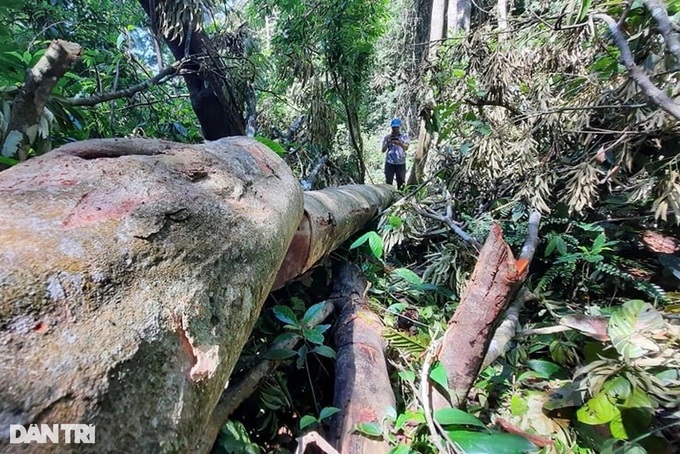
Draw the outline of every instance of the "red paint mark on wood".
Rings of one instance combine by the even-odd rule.
[[[120,219],[137,209],[140,206],[148,202],[149,198],[144,198],[127,193],[122,190],[121,191],[91,192],[85,194],[61,224],[68,228],[82,226],[103,221]]]

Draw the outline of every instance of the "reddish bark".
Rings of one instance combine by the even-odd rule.
[[[380,334],[382,327],[381,319],[367,308],[368,301],[364,294],[366,282],[356,267],[343,262],[334,266],[334,275],[335,283],[333,300],[340,314],[337,324],[336,340],[337,354],[334,405],[341,410],[333,420],[329,438],[330,443],[341,453],[366,454],[386,453],[391,449],[387,440],[370,438],[355,431],[357,425],[363,423],[376,423],[381,425],[389,407],[395,408],[395,399],[387,372],[385,354],[386,344]]]
[[[449,400],[435,388],[432,392],[433,407],[435,410],[448,407],[464,407],[466,397],[479,371],[492,338],[503,313],[516,294],[528,273],[528,266],[533,256],[538,240],[538,223],[541,216],[535,213],[531,215],[527,237],[519,259],[515,260],[512,251],[503,238],[502,231],[499,225],[494,224],[481,251],[475,268],[457,309],[450,321],[443,338],[439,359],[446,370],[449,390]]]

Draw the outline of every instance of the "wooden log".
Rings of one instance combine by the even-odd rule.
[[[116,139],[78,142],[0,172],[0,440],[0,452],[70,451],[75,445],[7,445],[10,424],[95,424],[97,452],[189,452],[206,424],[256,320],[304,211],[299,183],[281,158],[255,140],[233,137],[198,146],[140,139]]]
[[[494,224],[481,251],[474,270],[459,304],[449,323],[440,345],[439,359],[446,371],[449,390],[449,396],[445,396],[436,389],[432,389],[432,406],[434,410],[450,407],[464,407],[467,395],[478,374],[496,327],[509,303],[514,297],[527,275],[529,266],[538,242],[538,225],[540,218],[539,213],[531,213],[529,224],[529,229],[525,243],[519,258],[515,260],[512,251],[503,238],[502,231],[498,224]]]
[[[366,282],[356,266],[345,263],[336,263],[333,272],[334,281],[333,300],[340,315],[337,324],[335,340],[337,353],[334,405],[342,410],[333,419],[329,436],[329,441],[339,453],[366,454],[386,453],[391,449],[387,440],[370,438],[355,431],[357,425],[363,423],[376,423],[381,426],[389,407],[395,408],[395,397],[389,381],[385,357],[386,344],[380,333],[383,325],[379,317],[368,309],[368,301],[365,295]]]

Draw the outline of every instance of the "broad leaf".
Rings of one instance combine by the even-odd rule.
[[[588,401],[582,407],[577,410],[577,415],[578,421],[591,425],[595,425],[608,423],[620,415],[620,411],[616,405],[612,402],[610,397],[605,393],[600,393]]]
[[[413,285],[418,285],[422,284],[422,280],[416,273],[411,270],[407,268],[397,268],[392,271],[393,274],[395,274],[409,283]]]
[[[302,430],[318,422],[317,418],[313,416],[309,415],[304,415],[300,420],[300,430]]]
[[[336,357],[336,353],[331,347],[323,345],[320,345],[311,350],[313,351],[311,352],[330,358],[334,358]]]
[[[275,306],[273,310],[275,317],[284,323],[295,326],[299,326],[297,318],[290,307],[284,306]]]
[[[454,408],[447,408],[435,411],[434,418],[437,422],[443,426],[456,425],[468,425],[486,428],[485,424],[476,417],[462,410]]]
[[[558,365],[554,363],[548,361],[542,360],[530,360],[525,364],[538,374],[539,377],[545,379],[550,379],[555,375],[560,373],[564,373],[564,369]]]
[[[445,370],[442,364],[438,363],[430,372],[430,379],[436,383],[444,389],[448,389],[448,381]]]
[[[466,454],[519,454],[539,451],[535,445],[525,438],[515,434],[460,431],[447,431],[447,435],[452,441],[460,446]]]
[[[308,308],[303,317],[300,323],[304,326],[309,325],[311,320],[315,319],[325,306],[327,302],[323,301],[322,302],[315,304]]]
[[[356,430],[362,434],[374,437],[380,437],[382,434],[382,429],[380,425],[376,423],[361,423],[356,426]]]
[[[341,411],[339,408],[335,407],[326,407],[321,410],[319,417],[319,420],[323,420],[330,417],[335,414]]]

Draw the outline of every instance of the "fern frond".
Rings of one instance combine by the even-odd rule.
[[[389,345],[406,353],[416,356],[420,355],[428,348],[427,344],[423,342],[423,340],[403,332],[401,332],[391,328],[384,328],[382,335],[389,343]]]

